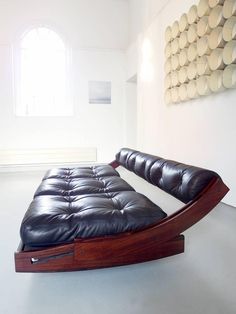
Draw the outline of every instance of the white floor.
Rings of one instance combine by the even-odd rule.
[[[142,314],[194,314],[236,314],[236,209],[222,204],[218,205],[206,218],[186,232],[186,250],[184,254],[161,260],[130,266],[90,271],[66,273],[32,274],[15,273],[13,254],[19,242],[19,228],[21,220],[43,173],[39,172],[21,172],[17,173],[0,173],[0,235],[1,239],[0,250],[0,314],[7,314],[50,314],[95,314]],[[121,172],[138,190],[142,191],[155,201],[161,203],[162,208],[168,211],[179,204],[172,199],[168,200],[159,193],[156,188],[145,184],[142,180],[138,180],[132,175]]]

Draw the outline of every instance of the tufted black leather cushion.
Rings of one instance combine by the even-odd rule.
[[[143,195],[136,193],[132,187],[120,177],[118,172],[109,165],[101,165],[103,166],[68,168],[60,168],[49,170],[35,193],[34,198],[22,222],[20,231],[22,240],[25,245],[33,247],[40,246],[48,246],[52,245],[72,242],[75,238],[86,238],[110,235],[130,231],[134,231],[142,229],[163,219],[166,215],[160,208]]]
[[[84,178],[77,178],[71,179],[69,175],[68,177],[64,178],[51,178],[43,180],[35,193],[35,197],[41,195],[54,195],[69,196],[96,193],[107,193],[119,191],[134,191],[134,189],[124,180],[117,176],[106,177]]]
[[[22,240],[24,244],[32,247],[37,246],[46,246],[71,242],[77,238],[88,238],[108,235],[112,235],[124,232],[140,230],[163,219],[166,215],[158,206],[153,203],[146,197],[134,191],[123,191],[121,192],[89,194],[77,196],[51,196],[47,195],[35,197],[24,217],[21,226],[20,232]]]
[[[124,148],[116,155],[116,161],[127,169],[133,172],[139,176],[185,203],[187,203],[192,200],[209,184],[212,179],[220,177],[215,172],[201,168],[188,165],[174,161],[147,154],[135,150]]]
[[[118,172],[109,165],[98,165],[96,166],[90,167],[86,167],[66,168],[54,168],[46,172],[45,176],[44,176],[43,180],[51,178],[62,178],[60,179],[69,178],[71,179],[76,178],[93,178],[98,177],[115,176],[119,176]]]

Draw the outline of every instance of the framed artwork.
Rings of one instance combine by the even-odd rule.
[[[111,104],[111,82],[109,81],[89,81],[88,85],[89,93],[89,104]]]

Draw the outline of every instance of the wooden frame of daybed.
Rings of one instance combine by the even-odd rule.
[[[184,252],[184,236],[180,234],[199,221],[213,209],[221,200],[229,190],[220,178],[214,178],[208,185],[196,198],[171,215],[162,220],[158,223],[140,231],[120,234],[118,235],[87,239],[77,239],[72,243],[28,251],[21,243],[15,255],[15,266],[16,272],[48,272],[69,271],[93,269],[100,268],[118,266],[143,262],[163,258]],[[119,167],[119,163],[115,161],[111,163],[113,168]]]

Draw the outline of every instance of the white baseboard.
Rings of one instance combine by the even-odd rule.
[[[97,165],[97,164],[101,165],[101,163],[93,162],[89,163],[85,163],[82,162],[78,163],[64,163],[56,164],[58,163],[50,164],[46,164],[26,165],[20,165],[4,166],[0,166],[0,173],[7,173],[26,172],[45,172],[50,169],[55,168],[66,168],[77,167],[86,166]]]
[[[19,170],[29,168],[32,170],[35,169],[45,169],[49,168],[53,166],[74,166],[83,163],[95,163],[97,160],[97,152],[96,148],[58,148],[54,149],[48,149],[26,150],[0,150],[0,171],[6,172],[5,170],[9,171],[9,169]]]

